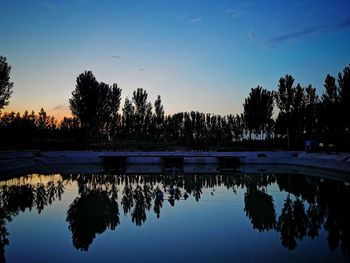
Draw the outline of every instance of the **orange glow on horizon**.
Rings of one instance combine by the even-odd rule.
[[[48,110],[43,107],[49,117],[54,117],[58,124],[62,121],[64,117],[72,117],[72,115],[69,109],[67,110]],[[7,107],[4,109],[0,110],[0,111],[2,114],[1,115],[7,114],[12,112],[19,113],[22,117],[24,113],[27,110],[30,115],[32,111],[32,109],[27,109],[20,107],[21,108]],[[33,110],[36,115],[38,114],[41,108],[40,108],[36,110]]]

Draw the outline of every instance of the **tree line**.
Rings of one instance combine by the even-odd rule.
[[[103,82],[98,82],[91,71],[85,71],[77,77],[75,88],[69,101],[72,117],[65,117],[59,123],[42,108],[38,114],[27,111],[23,114],[13,112],[0,114],[0,134],[3,138],[10,137],[18,143],[7,145],[3,143],[3,149],[10,146],[23,147],[43,146],[52,147],[60,145],[65,148],[69,145],[76,147],[90,145],[121,145],[131,143],[138,144],[198,147],[210,147],[246,145],[264,145],[292,149],[302,149],[305,138],[321,141],[326,145],[336,145],[339,150],[350,149],[350,119],[346,113],[350,112],[350,64],[338,74],[337,79],[331,75],[327,75],[324,82],[324,89],[321,96],[317,95],[316,88],[311,85],[304,87],[300,83],[295,84],[295,79],[289,74],[279,79],[277,90],[269,90],[259,86],[251,89],[243,104],[243,113],[239,114],[219,115],[194,111],[177,113],[167,116],[159,94],[154,102],[150,101],[146,90],[139,88],[134,91],[131,98],[126,97],[123,106],[121,99],[122,89],[116,84],[109,85]],[[0,96],[0,110],[8,105],[13,85],[9,76],[11,68],[7,63],[5,58],[1,56],[0,63],[0,75],[1,79]]]

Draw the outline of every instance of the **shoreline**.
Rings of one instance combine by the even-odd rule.
[[[9,151],[5,152],[0,152],[0,176],[22,171],[27,171],[44,170],[51,167],[59,167],[80,166],[84,171],[88,171],[93,167],[94,171],[102,170],[103,158],[123,158],[126,165],[161,165],[164,158],[182,158],[184,165],[196,166],[207,165],[217,165],[222,158],[239,160],[240,165],[288,166],[297,167],[301,167],[348,174],[350,177],[350,153],[339,153],[335,154],[319,153],[308,153],[301,151],[260,151],[238,152],[195,151],[140,151],[136,152],[127,151],[123,152],[95,151]]]

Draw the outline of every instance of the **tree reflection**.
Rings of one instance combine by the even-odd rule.
[[[307,210],[307,227],[308,231],[307,236],[308,236],[312,239],[314,239],[317,237],[324,221],[324,210],[315,204],[310,204],[309,208]]]
[[[349,186],[347,187],[341,186],[335,182],[325,182],[321,183],[319,188],[320,190],[319,205],[326,211],[325,216],[325,220],[324,227],[328,234],[328,244],[331,249],[334,249],[340,246],[344,254],[350,255],[350,212],[350,206],[349,202],[350,198],[349,190]]]
[[[66,219],[69,224],[69,229],[72,233],[73,246],[81,250],[88,250],[97,234],[101,234],[108,229],[114,229],[120,224],[119,213],[119,202],[124,213],[136,226],[143,226],[152,211],[159,219],[164,206],[176,206],[177,202],[188,200],[199,202],[206,189],[214,195],[216,187],[223,186],[236,192],[236,189],[246,189],[244,197],[244,212],[249,219],[253,228],[260,232],[267,231],[275,231],[279,233],[282,246],[292,250],[296,248],[299,242],[307,237],[313,239],[317,238],[321,230],[325,230],[330,249],[341,248],[344,254],[349,254],[350,248],[350,215],[349,211],[350,187],[339,182],[300,175],[246,174],[236,172],[235,174],[196,175],[122,175],[100,174],[65,174],[56,179],[31,182],[28,178],[0,186],[0,260],[5,261],[5,248],[9,243],[6,223],[21,212],[34,209],[40,214],[49,205],[62,198],[66,184],[77,183],[78,196],[69,207]],[[267,191],[272,184],[277,184],[281,191],[287,193],[281,212],[276,215],[273,193]],[[117,198],[120,191],[120,199]]]
[[[275,228],[276,220],[276,216],[274,202],[272,196],[266,193],[267,186],[274,182],[275,180],[274,176],[266,175],[247,175],[247,174],[240,178],[239,179],[239,184],[247,188],[244,199],[245,205],[244,211],[245,211],[252,224],[253,228],[259,230],[259,232],[263,231],[267,231]],[[266,190],[259,190],[264,189]]]
[[[87,251],[96,235],[104,232],[108,228],[114,230],[119,224],[119,212],[117,200],[109,197],[105,191],[91,190],[80,197],[76,198],[70,206],[67,212],[67,221],[69,224],[69,228],[72,233],[73,245],[78,249]]]
[[[38,185],[35,192],[35,197],[36,207],[39,214],[41,213],[41,212],[48,203],[48,195],[45,188],[44,184],[38,184]]]
[[[0,210],[0,262],[5,262],[5,248],[8,244],[9,246],[8,234],[9,234],[6,227],[6,224],[4,212],[3,210]]]
[[[290,249],[295,249],[297,245],[296,239],[302,240],[306,236],[307,232],[306,226],[308,222],[304,207],[304,205],[302,201],[298,199],[293,202],[289,196],[285,201],[283,209],[281,214],[278,219],[277,227],[277,231],[281,232],[281,239],[282,245]]]
[[[158,218],[160,218],[160,212],[163,205],[163,201],[164,201],[163,197],[164,195],[162,191],[157,187],[154,192],[155,194],[155,198],[154,203],[153,210]]]
[[[150,205],[148,205],[149,199],[149,197],[147,198],[148,195],[147,190],[145,191],[139,186],[137,186],[133,194],[133,199],[135,200],[135,204],[132,211],[131,212],[132,220],[137,226],[141,226],[146,220],[146,209],[150,207]]]
[[[289,196],[288,197],[285,201],[282,211],[282,212],[278,219],[277,228],[278,231],[281,232],[281,239],[282,245],[288,248],[289,249],[293,249],[297,246],[295,238],[295,226],[293,218],[293,206],[292,201]]]
[[[258,190],[252,189],[253,190],[248,190],[246,194],[244,199],[245,203],[245,209],[244,209],[252,224],[254,229],[258,229],[260,231],[266,231],[271,230],[275,228],[276,220],[276,216],[275,209],[272,196],[269,195],[263,192]]]
[[[22,184],[19,180],[19,182],[7,185],[3,183],[0,187],[0,262],[6,262],[5,253],[5,248],[9,243],[8,236],[9,234],[5,223],[8,222],[20,212],[24,212],[28,209],[30,212],[34,207],[40,213],[48,203],[52,203],[56,197],[60,199],[62,194],[64,191],[64,186],[62,181],[50,181],[46,184],[40,183],[33,184],[29,183]]]

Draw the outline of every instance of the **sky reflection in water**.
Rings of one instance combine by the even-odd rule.
[[[228,262],[239,261],[301,262],[326,260],[348,262],[350,247],[350,217],[349,213],[350,187],[343,182],[297,174],[246,174],[238,173],[227,175],[133,175],[92,174],[50,175],[31,175],[0,182],[1,205],[0,220],[0,255],[9,262],[28,261],[43,262],[82,261],[86,262],[107,261],[149,261],[186,262],[195,260],[205,262],[224,261]]]

